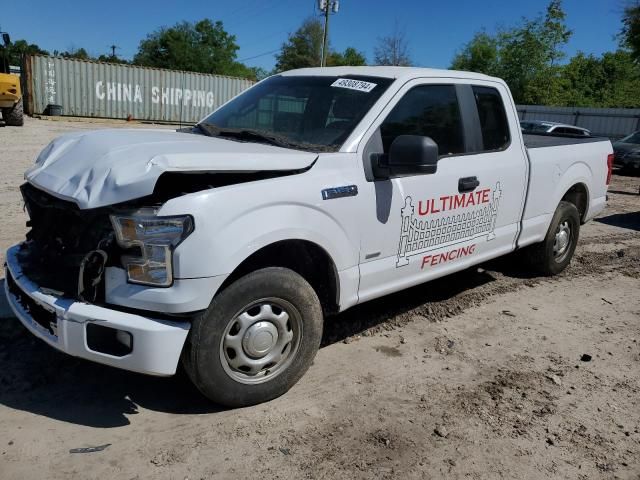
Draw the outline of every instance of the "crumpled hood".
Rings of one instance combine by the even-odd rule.
[[[162,173],[170,171],[199,172],[243,172],[300,170],[308,167],[318,158],[316,154],[287,149],[263,144],[242,142],[168,130],[112,129],[67,134],[57,138],[41,152],[34,166],[25,173],[25,180],[57,197],[76,202],[81,209],[101,207],[142,197],[152,193],[157,180]]]

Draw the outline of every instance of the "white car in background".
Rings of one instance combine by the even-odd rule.
[[[576,135],[589,137],[592,133],[587,129],[576,126],[561,123],[536,120],[532,120],[530,121],[521,121],[520,124],[523,133],[530,133],[537,134],[544,133],[566,135]]]

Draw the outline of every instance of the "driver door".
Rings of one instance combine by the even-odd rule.
[[[518,142],[511,142],[510,132],[517,128],[517,119],[505,111],[504,100],[509,98],[507,90],[501,84],[478,85],[458,80],[434,79],[408,82],[384,110],[367,134],[362,154],[367,182],[363,192],[366,213],[359,218],[362,235],[361,247],[359,301],[364,301],[462,269],[479,262],[512,251],[518,230],[525,187],[526,171],[525,158]],[[373,170],[369,164],[372,154],[388,154],[392,143],[400,135],[418,135],[431,137],[439,147],[439,157],[436,173],[430,174],[417,174],[385,179],[373,178]]]

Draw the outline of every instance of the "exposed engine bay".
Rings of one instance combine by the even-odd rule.
[[[195,173],[167,172],[159,177],[152,194],[139,199],[111,206],[92,209],[81,209],[73,202],[60,199],[26,183],[21,186],[21,191],[29,217],[27,240],[21,247],[19,259],[24,272],[45,290],[56,295],[97,304],[104,303],[104,273],[106,268],[112,266],[121,267],[121,256],[136,253],[118,246],[109,214],[127,212],[143,207],[159,207],[170,199],[213,188],[295,174],[300,171],[268,171],[263,172],[215,173]]]
[[[25,274],[51,293],[70,298],[92,302],[104,300],[103,272],[105,268],[119,258],[119,251],[109,219],[109,209],[80,210],[74,203],[62,200],[39,190],[27,183],[21,186],[21,191],[30,220],[26,223],[31,229],[27,234],[27,241],[21,246],[19,260]]]

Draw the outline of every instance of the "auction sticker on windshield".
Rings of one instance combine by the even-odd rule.
[[[377,84],[364,81],[342,78],[340,78],[333,82],[331,86],[334,87],[345,88],[365,92],[369,92],[375,88]]]

